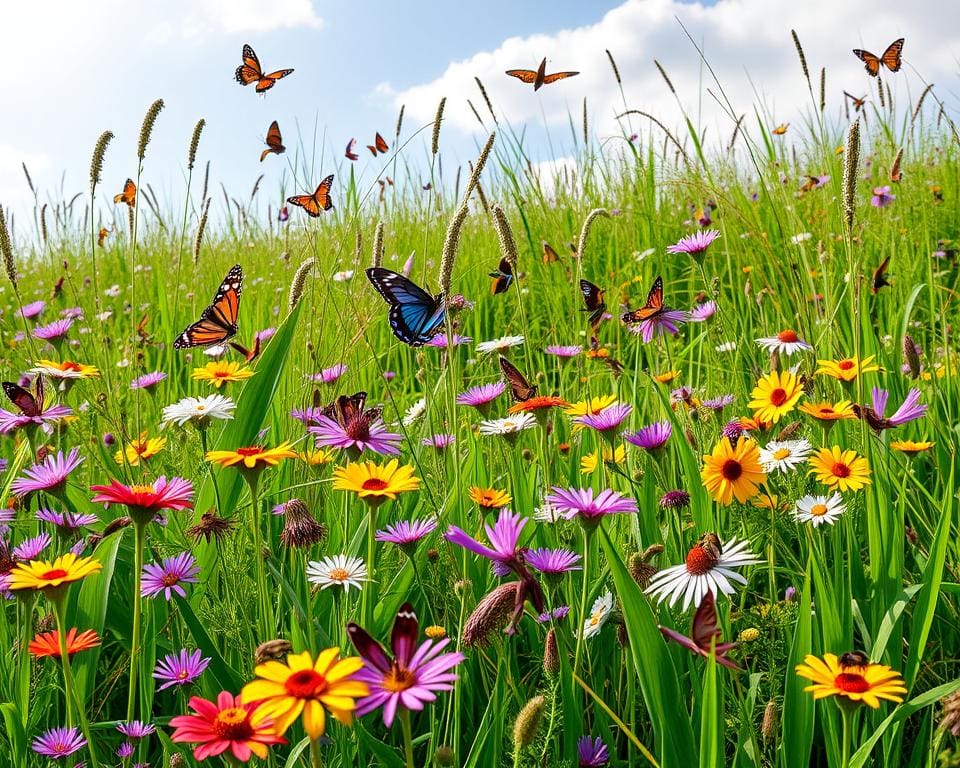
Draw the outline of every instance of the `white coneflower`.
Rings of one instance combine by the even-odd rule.
[[[318,585],[323,589],[331,587],[342,587],[346,593],[353,586],[360,592],[364,583],[369,580],[365,563],[361,558],[339,554],[330,557],[326,557],[321,561],[309,561],[307,568],[307,579],[312,583]]]
[[[825,524],[833,524],[844,512],[846,508],[840,494],[835,492],[830,497],[807,495],[797,501],[793,514],[798,523],[810,523],[815,527]]]
[[[426,402],[425,398],[421,398],[410,406],[407,410],[402,420],[403,426],[411,426],[424,416],[426,409]]]
[[[778,441],[771,441],[764,447],[759,449],[759,458],[765,472],[769,474],[775,471],[787,472],[792,470],[805,461],[812,450],[812,445],[805,439]]]
[[[501,436],[515,434],[532,427],[536,424],[536,417],[530,413],[519,413],[508,417],[499,419],[481,421],[479,428],[480,434],[485,435],[494,435]]]
[[[524,343],[525,337],[521,335],[519,336],[506,336],[493,340],[478,343],[476,348],[478,353],[485,354],[502,351],[512,347],[520,346]]]
[[[790,356],[796,352],[813,350],[813,346],[799,337],[797,333],[791,329],[786,329],[771,337],[764,337],[756,339],[756,343],[769,352],[777,352],[784,355]]]
[[[596,599],[591,609],[590,616],[585,619],[582,629],[582,637],[587,638],[592,637],[598,634],[612,613],[614,603],[612,594],[609,590]]]
[[[227,420],[233,418],[233,411],[236,406],[233,400],[220,394],[212,394],[202,398],[192,397],[186,397],[177,402],[163,408],[162,422],[167,423],[172,422],[182,426],[190,421],[198,426],[204,426],[213,420]]]

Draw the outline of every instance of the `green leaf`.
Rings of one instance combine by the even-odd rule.
[[[182,617],[198,647],[204,656],[210,657],[209,669],[224,690],[238,691],[244,682],[244,678],[226,662],[219,652],[191,607],[188,600],[177,596],[176,600]]]
[[[376,758],[376,764],[379,766],[385,766],[388,768],[404,768],[405,764],[404,760],[396,749],[378,740],[375,736],[365,729],[361,723],[355,722],[354,729],[358,735],[358,739],[362,745],[368,749]]]
[[[812,652],[812,625],[811,566],[809,561],[802,588],[797,621],[786,671],[785,692],[783,708],[783,752],[787,765],[805,766],[809,764],[814,734],[815,705],[812,696],[804,691],[807,681],[795,674],[796,665],[802,663],[805,656]]]
[[[26,734],[21,721],[21,716],[14,702],[0,703],[0,715],[2,715],[5,726],[3,733],[10,747],[9,756],[17,768],[23,768],[26,764],[26,758],[29,752]]]

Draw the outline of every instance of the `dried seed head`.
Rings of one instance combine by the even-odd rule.
[[[646,589],[651,579],[658,569],[647,561],[644,556],[647,553],[633,553],[628,560],[628,570],[634,580],[642,589]]]
[[[254,655],[255,663],[262,664],[270,660],[278,660],[293,650],[292,644],[288,641],[284,639],[274,639],[260,644],[256,649]]]
[[[436,765],[445,768],[456,765],[456,756],[453,748],[447,745],[441,745],[436,750],[434,758]]]
[[[41,207],[40,214],[40,224],[42,240],[45,245],[48,240],[48,231],[46,217],[46,212],[48,205],[46,203]]]
[[[582,117],[583,131],[583,142],[585,147],[589,142],[588,119],[588,109],[587,98],[584,96],[583,103],[583,113]]]
[[[104,131],[97,140],[91,160],[90,173],[90,179],[91,195],[100,182],[105,154],[109,144],[115,136],[111,131]]]
[[[514,271],[517,271],[518,258],[518,254],[516,245],[511,226],[505,213],[499,204],[494,204],[491,210],[493,215],[494,224],[497,232],[501,255],[510,264]]]
[[[491,102],[483,84],[479,77],[475,77],[475,80],[492,118],[495,124],[498,124],[497,118],[494,112]]]
[[[535,739],[541,723],[546,701],[545,697],[541,695],[529,700],[519,712],[515,721],[513,731],[513,744],[514,752],[518,753],[531,744]]]
[[[198,264],[203,239],[207,222],[211,199],[207,198],[201,215],[195,235],[193,245],[193,260],[194,266]]]
[[[311,257],[302,262],[294,276],[289,293],[288,302],[288,307],[291,312],[294,309],[301,299],[305,286],[307,278],[315,263],[315,259]]]
[[[401,105],[398,115],[398,117],[395,129],[395,141],[400,135],[402,128],[403,121],[405,109],[405,105]]]
[[[802,69],[805,78],[809,84],[810,80],[808,66],[803,49],[796,31],[791,29],[791,35],[795,45]]]
[[[2,205],[0,205],[0,254],[2,257],[5,271],[12,285],[17,289],[17,276],[15,260],[10,234],[8,230],[6,219]]]
[[[825,67],[822,67],[820,74],[820,99],[819,104],[821,113],[825,110],[826,102],[826,72]]]
[[[916,121],[920,113],[924,100],[933,87],[932,82],[925,87],[917,101],[911,117],[911,125]]]
[[[775,740],[778,734],[779,726],[779,709],[775,701],[771,698],[766,705],[764,711],[761,728],[761,732],[764,742],[769,744]]]
[[[467,99],[467,103],[475,117],[483,127],[484,125],[483,121],[471,100]]]
[[[621,76],[618,67],[614,58],[610,50],[606,49],[605,51],[613,71],[618,86],[622,84]]]
[[[374,235],[372,265],[374,267],[379,267],[382,265],[384,252],[384,223],[381,219],[377,224]]]
[[[860,147],[860,123],[859,118],[851,124],[848,133],[844,153],[843,180],[843,205],[848,234],[852,236],[852,229],[854,220],[857,185],[857,171],[859,163]]]
[[[950,732],[955,737],[960,737],[960,692],[954,692],[942,700],[943,709],[939,727]]]
[[[290,499],[284,506],[284,526],[280,536],[281,543],[288,547],[295,548],[307,548],[326,539],[327,535],[327,528],[316,520],[306,504],[298,499]]]
[[[783,428],[777,436],[777,441],[785,441],[791,439],[803,429],[803,423],[799,421],[795,421]]]
[[[144,160],[146,149],[149,144],[154,126],[158,115],[165,105],[163,99],[157,99],[151,104],[146,113],[142,124],[139,136],[137,153],[140,160]]]
[[[433,129],[431,147],[431,151],[432,155],[437,155],[439,148],[439,143],[440,131],[446,100],[445,96],[440,100],[433,124]]]
[[[30,174],[25,162],[22,162],[22,168],[28,184],[32,194],[36,195],[36,191]]]
[[[358,226],[355,233],[355,249],[353,263],[358,265],[362,256],[363,237],[361,228]]]
[[[919,355],[921,350],[919,346],[909,335],[905,335],[903,339],[903,357],[911,379],[916,379],[920,376],[921,370],[921,363]]]
[[[549,677],[554,677],[559,674],[560,668],[560,653],[555,630],[552,627],[548,632],[545,641],[543,661],[543,669],[545,674]]]
[[[202,189],[201,200],[206,200],[207,196],[210,168],[210,161],[208,160],[205,165],[205,169],[204,178]]]
[[[658,60],[654,59],[654,63],[659,72],[669,89],[672,94],[676,96],[676,91],[670,79],[665,70]]]
[[[186,759],[182,753],[178,752],[173,752],[170,756],[168,762],[168,768],[187,768],[188,764]]]
[[[132,523],[132,519],[127,516],[121,516],[108,523],[105,527],[103,533],[104,537],[108,536],[127,527]]]
[[[194,168],[200,137],[205,125],[205,120],[201,118],[196,124],[191,139],[188,151],[188,170],[192,170]]]
[[[186,534],[198,542],[202,538],[208,543],[214,539],[219,540],[229,534],[237,524],[237,520],[218,516],[214,508],[202,514],[199,523],[186,529]]]
[[[465,623],[462,636],[463,644],[468,647],[477,646],[485,646],[490,642],[492,635],[505,627],[514,609],[520,582],[515,581],[502,584],[493,590],[481,599]]]
[[[598,217],[610,218],[610,214],[603,208],[596,208],[589,213],[583,223],[580,234],[577,247],[577,255],[583,264],[583,261],[586,247],[590,232],[594,222]]]

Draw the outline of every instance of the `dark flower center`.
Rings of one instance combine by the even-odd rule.
[[[247,711],[239,706],[221,710],[217,715],[212,728],[222,740],[231,741],[248,741],[254,734]]]
[[[387,691],[399,693],[413,687],[417,682],[417,678],[414,673],[406,669],[400,668],[395,661],[389,672],[384,676],[382,686]]]
[[[780,407],[787,399],[787,392],[782,388],[776,388],[770,392],[770,402],[775,406]]]
[[[344,431],[352,440],[359,441],[368,441],[370,434],[370,420],[362,415],[347,420],[344,424]]]
[[[847,371],[852,369],[855,367],[855,363],[851,360],[843,360],[838,363],[837,367],[841,370]]]
[[[728,459],[723,465],[721,471],[722,476],[728,481],[733,482],[739,479],[743,473],[742,465],[736,459]]]
[[[871,687],[868,681],[859,673],[847,672],[841,672],[834,680],[835,686],[840,690],[847,693],[863,693],[871,689]]]
[[[838,462],[832,465],[831,471],[833,475],[839,478],[845,478],[851,476],[851,468],[842,462]]]
[[[63,578],[69,575],[67,571],[61,568],[56,568],[45,572],[40,576],[41,579],[46,580],[51,580]]]
[[[161,584],[166,587],[171,587],[179,583],[179,576],[172,573],[168,573],[163,576],[161,580]]]
[[[322,694],[326,689],[327,684],[325,678],[312,669],[306,669],[295,672],[289,677],[285,683],[286,692],[292,697],[310,699],[314,698]]]

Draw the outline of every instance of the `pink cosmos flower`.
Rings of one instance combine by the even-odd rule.
[[[686,254],[695,257],[701,257],[707,249],[720,235],[720,231],[709,229],[704,229],[682,238],[675,244],[667,247],[667,252],[671,254]]]

